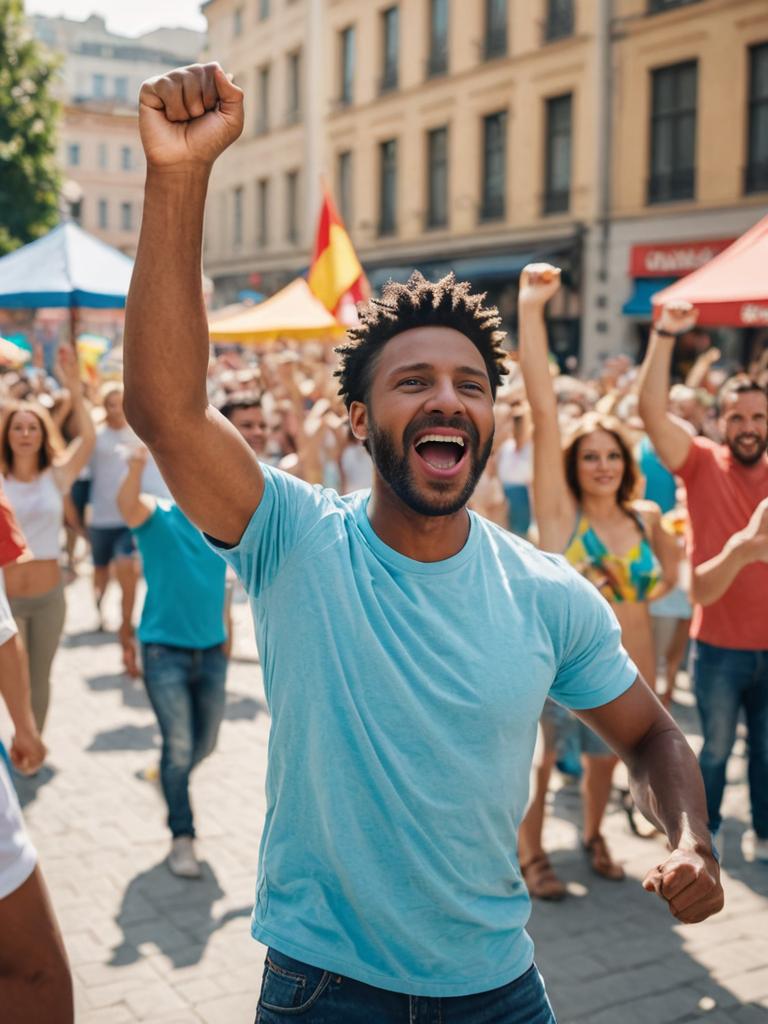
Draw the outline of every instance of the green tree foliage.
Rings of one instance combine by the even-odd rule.
[[[56,135],[59,107],[52,94],[52,87],[58,64],[31,35],[25,24],[22,0],[0,0],[0,256],[46,233],[58,220],[59,175],[56,163]]]

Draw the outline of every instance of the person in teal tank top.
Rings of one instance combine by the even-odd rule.
[[[556,399],[549,368],[542,306],[520,301],[520,363],[534,422],[534,504],[541,548],[563,553],[568,562],[609,602],[622,628],[622,641],[648,683],[655,686],[655,658],[649,603],[666,593],[676,578],[678,555],[675,540],[662,529],[660,508],[652,502],[637,500],[639,473],[619,419],[588,412],[566,438],[560,436]],[[552,766],[575,748],[582,754],[583,846],[592,869],[602,877],[616,882],[624,878],[624,870],[612,857],[600,827],[609,801],[617,758],[602,740],[551,701],[546,703],[542,719],[545,748],[533,801],[520,831],[520,860],[531,895],[545,899],[562,899],[568,891],[553,869],[542,843],[546,795]],[[541,288],[546,274],[549,291],[556,289],[559,278],[553,268],[543,267],[521,282],[521,290]],[[639,830],[629,793],[621,795],[632,829]]]

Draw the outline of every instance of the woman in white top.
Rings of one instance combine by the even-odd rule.
[[[70,392],[79,435],[66,447],[46,410],[32,401],[13,404],[6,409],[0,433],[0,466],[4,479],[4,488],[33,557],[8,566],[4,569],[7,594],[28,656],[33,710],[38,729],[42,732],[49,704],[51,667],[64,625],[65,605],[63,582],[59,561],[61,551],[60,536],[63,520],[63,498],[89,459],[95,442],[95,433],[90,414],[83,400],[76,358],[69,347],[59,349],[57,376]]]

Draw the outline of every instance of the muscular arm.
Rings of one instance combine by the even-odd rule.
[[[216,64],[178,70],[142,86],[140,102],[140,128],[148,166],[142,227],[126,312],[125,342],[125,410],[130,424],[151,450],[170,489],[182,509],[199,528],[226,543],[237,544],[263,493],[263,478],[256,459],[236,430],[207,402],[206,381],[209,353],[208,327],[202,289],[201,258],[204,206],[210,170],[218,154],[238,136],[242,128],[242,95]]]
[[[626,763],[629,770],[632,795],[642,813],[666,833],[673,853],[645,877],[644,886],[667,901],[673,914],[686,924],[700,921],[723,908],[723,897],[718,866],[712,854],[703,784],[696,759],[683,734],[643,680],[639,676],[631,688],[615,700],[601,707],[577,712],[578,716],[605,739]]]
[[[639,412],[654,448],[668,469],[674,472],[682,466],[688,456],[692,438],[667,411],[670,382],[670,368],[674,339],[661,336],[652,328],[648,351],[640,371]],[[661,323],[664,329],[677,330],[689,321],[692,327],[696,316],[686,304],[686,309],[681,311],[674,307],[665,307],[662,312]],[[682,321],[682,316],[687,316],[688,320]]]

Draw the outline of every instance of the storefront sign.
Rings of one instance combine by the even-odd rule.
[[[764,326],[768,325],[768,305],[761,305],[757,303],[747,303],[741,306],[740,314],[742,323],[746,326]]]
[[[733,239],[721,239],[721,240],[685,243],[670,243],[632,246],[630,264],[630,274],[634,277],[680,277],[697,269],[732,244]]]

